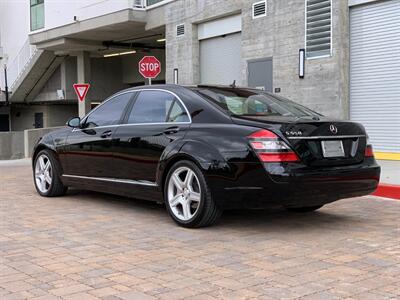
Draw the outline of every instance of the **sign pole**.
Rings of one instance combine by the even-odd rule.
[[[9,101],[9,95],[8,86],[7,71],[7,67],[8,66],[4,65],[4,73],[5,89],[5,102],[8,107]]]
[[[152,85],[152,78],[149,78],[148,81],[149,81],[149,85]]]
[[[81,51],[77,53],[77,80],[77,84],[82,84],[90,82],[90,72],[91,68],[90,61],[90,56],[89,52],[85,51]],[[91,104],[90,97],[87,97],[87,99],[83,99],[86,97],[84,97],[78,101],[78,109],[79,115],[82,119],[91,109]],[[79,88],[79,92],[82,96],[85,90],[83,85]]]

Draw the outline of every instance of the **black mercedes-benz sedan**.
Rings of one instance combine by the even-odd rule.
[[[375,190],[379,182],[380,168],[376,162],[363,125],[349,121],[331,120],[301,105],[270,93],[248,88],[209,86],[186,87],[174,85],[154,85],[128,89],[115,94],[98,106],[82,119],[74,118],[68,121],[68,127],[46,135],[38,141],[33,154],[33,167],[34,183],[39,194],[47,197],[64,195],[69,187],[91,190],[163,202],[174,221],[185,227],[200,227],[214,224],[224,209],[280,206],[294,212],[310,212],[336,200],[369,194]]]

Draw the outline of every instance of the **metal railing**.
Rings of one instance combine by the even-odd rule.
[[[13,86],[22,74],[26,68],[29,64],[32,58],[35,54],[37,51],[37,47],[29,44],[29,39],[27,39],[20,50],[17,55],[11,63],[7,65],[7,69],[8,85],[10,87],[10,91],[14,90],[13,89]]]

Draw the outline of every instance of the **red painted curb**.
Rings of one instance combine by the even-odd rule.
[[[384,197],[388,198],[392,198],[398,200],[400,200],[400,185],[399,185],[379,184],[377,189],[372,195]]]

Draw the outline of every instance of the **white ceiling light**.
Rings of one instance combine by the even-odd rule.
[[[160,38],[162,39],[157,39],[157,42],[165,42],[166,40],[166,38]]]
[[[134,50],[132,51],[122,52],[118,53],[106,54],[102,56],[104,57],[111,57],[125,55],[131,54],[135,54],[137,52]]]

